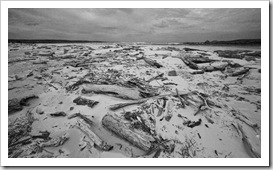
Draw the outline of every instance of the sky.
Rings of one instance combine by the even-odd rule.
[[[175,8],[155,8],[151,9],[145,8],[87,8],[81,9],[77,8],[52,8],[48,9],[44,8],[30,8],[32,9],[23,8],[17,9],[13,8],[9,8],[8,15],[8,31],[9,39],[54,39],[77,40],[104,41],[139,42],[200,42],[216,40],[253,39],[257,39],[261,37],[261,10],[258,8]]]

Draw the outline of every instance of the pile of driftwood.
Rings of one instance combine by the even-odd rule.
[[[197,56],[191,57],[190,55],[186,55],[181,53],[180,55],[174,57],[176,58],[180,58],[187,66],[196,71],[190,72],[193,74],[203,74],[204,72],[208,72],[219,71],[226,72],[227,75],[235,77],[236,76],[241,76],[237,78],[240,80],[241,80],[249,74],[250,68],[239,65],[238,64],[228,60],[226,61],[220,61],[207,58],[209,57]],[[199,66],[200,63],[211,63],[207,66]],[[228,73],[227,71],[228,69]]]
[[[31,135],[30,133],[32,129],[32,125],[35,120],[33,116],[33,113],[29,110],[28,109],[25,116],[18,118],[9,124],[8,135],[8,140],[9,138],[8,145],[8,156],[11,158],[15,158],[19,157],[23,158],[30,157],[56,157],[57,155],[53,153],[49,152],[44,148],[49,147],[57,147],[64,144],[69,138],[67,134],[64,135],[53,139],[49,137],[50,133],[51,132],[45,131],[41,131],[37,134]]]
[[[36,60],[36,58],[19,58],[17,59],[10,60],[9,59],[8,64],[13,64],[14,63],[27,61]]]
[[[38,96],[34,95],[28,95],[30,96],[26,96],[22,98],[14,98],[9,100],[8,103],[8,112],[9,114],[19,111],[23,110],[23,106],[29,106],[28,102],[30,99],[39,98]]]
[[[189,107],[193,107],[197,110],[194,116],[207,109],[211,109],[214,107],[221,107],[210,100],[208,95],[197,91],[193,91],[188,93],[183,93],[176,90],[176,92],[164,95],[160,95],[148,98],[140,99],[130,102],[122,103],[113,105],[108,108],[111,110],[116,111],[123,108],[123,112],[117,113],[109,113],[104,116],[102,120],[103,126],[117,135],[130,143],[146,152],[145,155],[149,155],[154,152],[157,157],[160,152],[166,152],[170,147],[165,146],[170,144],[170,141],[166,142],[158,136],[155,130],[155,116],[165,118],[166,121],[168,121],[172,118],[171,107],[170,103],[174,101],[179,104],[181,108]],[[195,121],[183,118],[183,125],[192,128],[201,125],[202,120]],[[125,111],[124,108],[131,105],[140,105],[137,110],[129,111]],[[172,152],[169,150],[170,154]]]
[[[120,71],[111,69],[109,69],[105,72],[99,71],[93,71],[87,74],[82,78],[73,84],[67,87],[66,86],[66,90],[71,91],[78,89],[82,84],[82,93],[88,93],[93,92],[93,93],[110,95],[124,99],[129,99],[133,100],[150,97],[158,95],[157,88],[155,88],[150,85],[149,86],[149,81],[145,81],[145,80],[128,74],[124,74]]]
[[[155,119],[153,113],[150,113],[146,107],[150,107],[146,104],[143,104],[140,109],[129,111],[123,112],[118,114],[112,113],[107,114],[103,117],[102,122],[103,126],[107,129],[115,134],[121,138],[127,141],[133,145],[146,152],[144,155],[140,155],[136,157],[147,157],[152,155],[154,157],[159,157],[161,152],[165,152],[171,154],[174,150],[175,145],[173,140],[164,139],[156,133],[155,128]]]
[[[19,144],[24,143],[24,142],[29,140],[30,139],[26,137],[28,136],[31,130],[31,126],[34,121],[34,119],[32,113],[29,111],[28,111],[25,116],[10,123],[9,124],[9,128],[8,135],[9,139],[8,144],[9,142],[9,150],[11,146],[12,147],[13,147]]]
[[[116,104],[109,107],[110,110],[115,111],[122,109],[124,110],[119,113],[109,113],[104,116],[102,120],[103,126],[128,142],[146,152],[146,154],[141,157],[145,157],[154,153],[154,157],[158,157],[162,152],[171,154],[170,147],[171,140],[165,141],[156,134],[155,127],[155,116],[164,118],[167,121],[172,118],[172,114],[167,111],[173,109],[169,107],[169,103],[174,101],[179,104],[181,108],[192,107],[196,109],[195,116],[201,114],[209,123],[214,124],[215,122],[212,117],[209,116],[206,111],[216,108],[222,108],[218,103],[213,102],[207,94],[196,91],[192,91],[187,93],[183,93],[176,89],[176,92],[165,95],[161,95],[149,98],[141,99],[130,102]],[[242,141],[246,148],[254,157],[260,157],[260,155],[250,141],[243,129],[243,127],[238,121],[235,126],[237,131],[242,135]],[[247,117],[238,112],[232,112],[231,116],[234,116],[235,120],[240,121],[251,127],[256,131],[260,127],[255,123],[251,122]],[[196,126],[208,126],[202,123],[202,117],[195,121],[196,120],[191,120],[184,116],[177,114],[183,121],[183,125],[189,128],[193,128]],[[129,111],[125,111],[124,108],[131,105],[140,105],[137,110]],[[200,134],[197,135],[201,138]],[[165,145],[168,144],[168,147]]]
[[[77,118],[78,118],[77,122],[76,127],[84,133],[89,139],[90,141],[88,142],[92,144],[90,145],[93,146],[98,149],[104,151],[109,151],[113,149],[113,146],[108,144],[100,138],[97,134],[92,131],[93,121],[86,116],[81,114],[82,113],[76,113],[69,116],[68,119]]]
[[[59,157],[58,153],[54,153],[50,152],[45,149],[47,147],[57,147],[64,144],[69,138],[69,134],[64,134],[60,136],[55,138],[51,138],[50,136],[50,132],[46,131],[41,131],[37,134],[30,134],[30,133],[32,129],[32,125],[35,120],[32,111],[28,110],[26,113],[26,115],[16,119],[13,122],[9,123],[8,136],[8,154],[9,158],[16,158],[18,157],[23,158],[32,157],[36,158],[43,157]]]
[[[261,56],[261,52],[259,51],[251,52],[253,51],[245,50],[217,50],[213,52],[217,53],[219,56],[220,57],[227,58],[244,59],[249,60],[249,57],[251,57],[251,60],[256,58],[260,58]]]

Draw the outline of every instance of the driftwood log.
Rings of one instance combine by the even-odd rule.
[[[261,154],[258,152],[256,150],[252,145],[242,126],[243,125],[237,124],[237,126],[242,135],[242,139],[243,143],[247,150],[248,150],[252,153],[254,157],[259,158],[261,158]]]
[[[63,135],[56,138],[50,140],[46,142],[44,142],[40,144],[40,148],[49,147],[57,147],[64,144],[65,142],[69,140],[69,135],[70,134],[67,133],[63,134]]]
[[[114,114],[108,114],[103,117],[102,122],[103,126],[114,133],[118,136],[126,140],[135,146],[147,152],[148,151],[149,151],[152,146],[151,140],[154,140],[154,138],[150,135],[149,134],[142,131],[139,131],[135,129],[130,128],[130,126],[128,122],[121,117],[118,116]]]
[[[143,59],[145,62],[154,67],[160,68],[163,67],[162,65],[158,63],[154,60],[147,58],[143,56],[143,57],[136,59],[138,60]]]
[[[205,117],[209,123],[213,124],[215,122],[207,115],[205,115]]]
[[[146,82],[151,82],[152,81],[163,77],[164,73],[162,73],[158,75],[147,80]]]
[[[248,71],[249,73],[250,68],[245,68],[241,69],[232,73],[231,76],[233,77],[242,75],[247,73]]]
[[[31,136],[26,136],[28,137],[24,137],[20,139],[18,139],[20,140],[9,145],[9,149],[14,146],[28,142],[30,139],[31,141]]]
[[[217,61],[218,60],[209,59],[208,57],[204,57],[198,56],[196,57],[188,57],[187,59],[197,64],[200,63],[209,63]]]
[[[204,72],[204,70],[197,70],[190,72],[190,73],[194,75],[197,74],[203,74]]]
[[[31,63],[33,64],[47,64],[48,61],[44,61],[42,60],[40,61],[35,61]]]
[[[218,105],[206,98],[205,101],[202,100],[198,91],[194,91],[187,93],[182,92],[177,89],[175,93],[173,93],[162,95],[155,96],[147,98],[143,98],[135,100],[135,101],[124,103],[120,103],[112,105],[109,108],[110,110],[115,111],[122,108],[127,106],[140,104],[145,102],[150,99],[155,99],[153,100],[159,99],[163,99],[168,96],[170,96],[177,97],[181,103],[182,100],[185,108],[185,105],[199,105],[204,102],[207,106],[214,106],[220,108],[222,107]],[[155,105],[158,107],[159,111],[158,115],[159,117],[162,113],[164,107],[165,108],[166,103],[165,99],[163,103],[163,107],[162,107],[157,104]],[[195,95],[198,98],[194,98]],[[199,94],[199,96],[197,95],[195,94]],[[190,102],[191,101],[193,102]]]
[[[207,52],[204,50],[197,49],[189,48],[186,47],[182,49],[187,52],[192,51],[200,51]]]
[[[25,58],[21,59],[17,59],[8,61],[8,64],[10,64],[18,62],[28,61],[32,60],[36,60],[36,58]]]
[[[236,79],[239,80],[244,80],[242,79],[246,77],[250,74],[249,70],[247,73],[243,74]]]
[[[180,95],[177,88],[176,87],[176,92],[179,99],[181,103],[182,108],[185,108],[185,105],[183,101],[182,97],[180,97]]]
[[[86,122],[82,120],[78,120],[77,125],[78,128],[94,143],[95,147],[97,147],[101,150],[105,151],[109,151],[114,148],[112,147],[114,146],[109,145],[104,141],[97,135],[92,131],[90,125],[86,123]]]
[[[108,108],[113,111],[115,111],[121,108],[132,105],[139,104],[146,102],[148,99],[141,99],[136,101],[125,103],[121,103],[113,105],[112,105]]]
[[[241,116],[237,114],[235,117],[237,119],[243,122],[247,125],[254,129],[255,131],[258,127],[259,129],[259,127],[257,123],[254,123],[247,119],[242,116]]]
[[[181,57],[177,57],[179,58],[189,67],[192,69],[197,70],[199,70],[199,68],[197,64],[196,64],[186,57],[180,56]]]
[[[68,115],[68,119],[72,119],[73,118],[78,117],[82,119],[91,127],[92,127],[93,123],[93,121],[88,118],[84,115],[80,113],[77,113],[73,114],[69,116]]]
[[[115,104],[110,106],[109,109],[113,111],[120,109],[127,106],[140,104],[145,102],[149,100],[150,99],[154,99],[154,100],[162,98],[164,99],[167,96],[171,96],[175,94],[167,94],[165,95],[160,95],[147,98],[140,99],[130,102],[125,103],[121,103]],[[177,95],[176,96],[177,98]]]
[[[115,85],[99,85],[87,84],[83,86],[82,94],[83,93],[87,93],[92,92],[100,94],[106,94],[114,96],[120,98],[125,99],[129,99],[133,100],[142,99],[141,94],[138,90],[134,88],[130,88],[122,87]]]

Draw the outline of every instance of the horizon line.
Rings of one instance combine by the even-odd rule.
[[[80,40],[64,39],[24,39],[26,38],[21,39],[11,38],[13,39],[8,39],[8,41],[59,41],[76,42],[113,42],[111,43],[117,42],[121,43],[123,42],[134,43],[132,42],[147,43],[203,43],[208,41],[208,42],[226,42],[231,41],[248,40],[260,40],[261,42],[261,38],[257,38],[243,39],[221,40],[213,40],[209,41],[209,40],[203,41],[192,41],[176,42],[162,42],[146,41],[116,41],[100,40]]]

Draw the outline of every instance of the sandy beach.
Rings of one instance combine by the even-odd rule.
[[[129,43],[73,43],[45,44],[9,43],[8,61],[9,139],[9,158],[24,158],[28,157],[41,158],[107,158],[111,157],[126,158],[242,158],[261,157],[261,53],[260,46],[202,46],[160,45]]]

